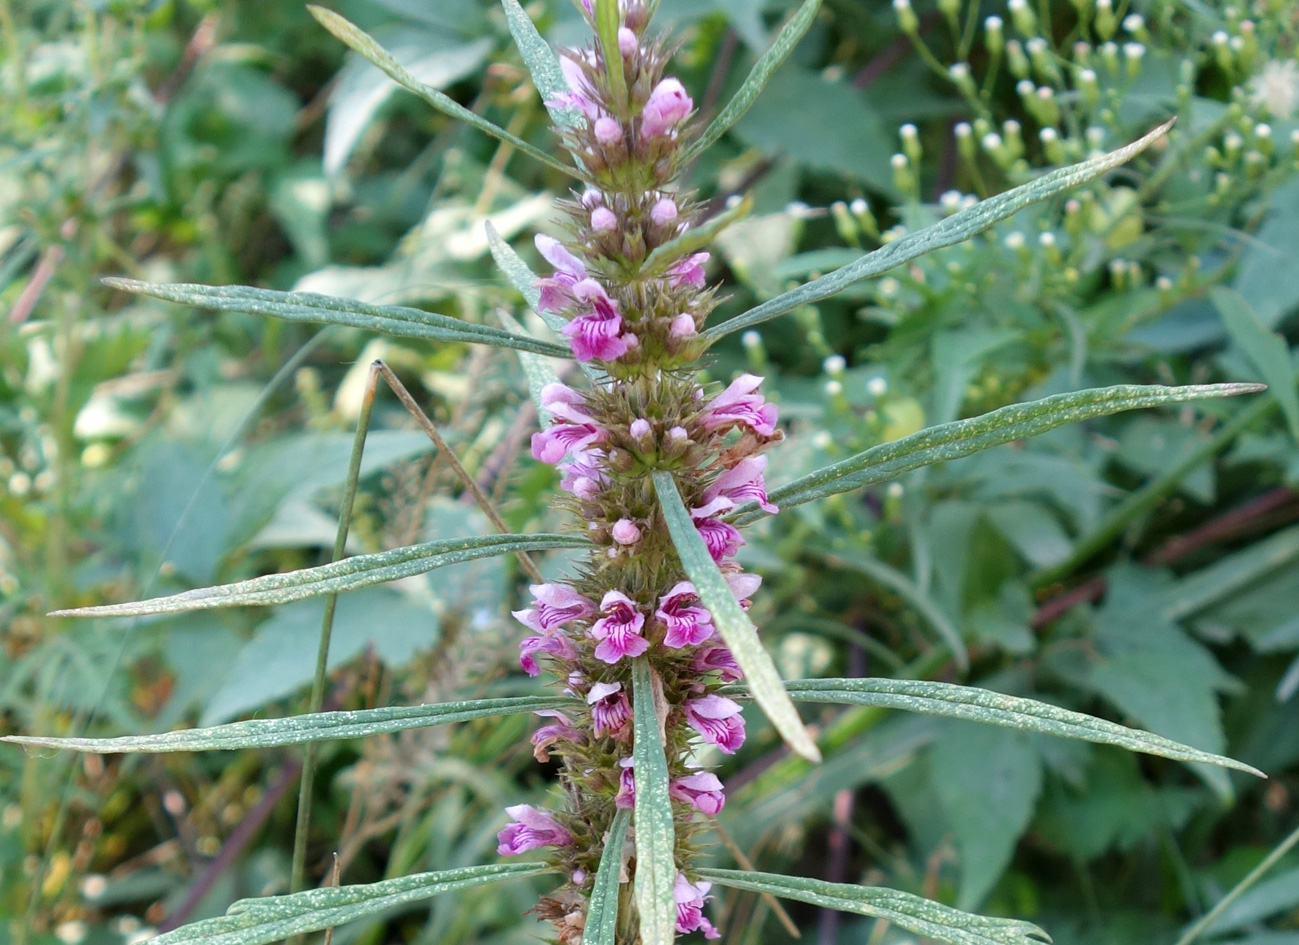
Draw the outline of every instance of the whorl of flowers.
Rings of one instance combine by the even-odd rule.
[[[676,818],[678,931],[719,935],[702,912],[709,884],[690,879],[696,815],[715,815],[725,803],[721,781],[693,763],[692,749],[702,743],[732,754],[745,742],[740,706],[716,691],[741,674],[678,562],[650,480],[652,470],[672,470],[701,537],[743,605],[761,582],[731,560],[745,539],[723,516],[749,500],[774,513],[765,493],[763,448],[779,438],[776,409],[757,392],[762,378],[744,374],[723,389],[702,388],[690,366],[705,350],[699,331],[714,302],[702,268],[709,254],[685,251],[647,266],[650,254],[696,224],[699,208],[673,187],[694,106],[680,81],[664,75],[667,49],[645,35],[647,12],[642,0],[628,0],[617,37],[618,62],[607,62],[599,44],[561,54],[568,89],[549,103],[582,116],[562,137],[575,160],[598,184],[566,202],[568,240],[537,236],[536,247],[554,270],[538,282],[541,309],[562,316],[575,359],[604,371],[610,380],[582,391],[554,382],[541,394],[547,425],[531,439],[532,456],[559,469],[571,506],[596,548],[577,580],[532,586],[532,605],[514,615],[533,633],[522,642],[520,662],[529,675],[551,672],[573,698],[572,709],[551,712],[532,738],[538,759],[560,758],[566,808],[546,813],[524,805],[508,809],[514,820],[500,835],[500,853],[515,854],[540,847],[570,881],[540,902],[537,913],[555,923],[562,942],[578,942],[605,835],[617,810],[635,805],[632,759],[631,660],[645,655],[663,686],[665,746]],[[610,82],[610,69],[622,71],[623,83]]]

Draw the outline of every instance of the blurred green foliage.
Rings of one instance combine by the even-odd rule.
[[[720,238],[711,273],[727,285],[722,318],[993,192],[1179,117],[1166,145],[1108,180],[715,349],[714,377],[745,368],[769,375],[791,433],[772,461],[773,485],[874,444],[1020,400],[1097,384],[1261,379],[1268,396],[1095,421],[794,510],[754,533],[745,563],[768,579],[753,613],[786,676],[887,675],[958,680],[1114,717],[1266,769],[1269,782],[996,729],[856,709],[817,715],[836,747],[818,770],[782,757],[765,730],[721,770],[733,794],[721,822],[761,868],[891,886],[1047,925],[1062,943],[1171,943],[1294,828],[1299,784],[1299,403],[1296,399],[1298,23],[1289,4],[1165,2],[902,5],[830,0],[811,32],[745,119],[698,163],[691,185],[709,200],[751,187],[757,212]],[[0,181],[0,704],[6,731],[117,734],[298,711],[312,670],[317,605],[99,625],[51,621],[48,609],[132,598],[313,564],[329,544],[367,362],[381,356],[410,382],[515,531],[556,530],[551,474],[525,457],[534,418],[514,356],[187,310],[101,288],[99,276],[263,285],[411,305],[494,325],[496,308],[524,311],[491,266],[482,221],[514,239],[548,223],[566,182],[432,113],[343,50],[295,3],[1,2]],[[114,943],[287,887],[296,754],[71,758],[0,752],[0,912],[15,940]],[[326,876],[333,851],[348,883],[489,860],[502,806],[548,783],[527,750],[525,718],[325,745],[315,799],[312,873]],[[520,692],[509,611],[521,580],[509,561],[484,561],[344,597],[334,633],[330,704],[359,707]],[[544,149],[552,139],[495,3],[351,0],[338,10],[381,39],[415,75]],[[492,531],[398,406],[381,400],[351,551]],[[680,72],[706,113],[732,93],[790,5],[776,0],[663,1],[659,19],[681,31]],[[462,894],[340,938],[439,942],[532,940],[529,888],[510,886]],[[1281,945],[1299,937],[1299,860],[1292,853],[1205,932],[1208,942]],[[757,897],[731,894],[720,924],[735,943],[781,935]],[[830,943],[902,941],[894,932],[804,909],[794,915]],[[557,0],[528,8],[554,42],[580,41],[581,17]],[[973,663],[963,677],[943,641],[959,634]]]

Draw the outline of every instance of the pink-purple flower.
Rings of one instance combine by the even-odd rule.
[[[535,715],[552,718],[557,721],[539,727],[530,738],[534,748],[534,758],[543,763],[549,761],[548,747],[560,741],[580,741],[582,737],[581,731],[577,729],[562,711],[553,710],[538,710]]]
[[[673,287],[678,288],[688,286],[696,288],[702,288],[706,280],[706,276],[703,266],[711,256],[708,252],[700,252],[686,256],[668,269],[669,284]]]
[[[694,585],[686,580],[677,584],[666,594],[661,597],[655,614],[667,629],[663,643],[670,648],[679,648],[698,645],[711,637],[715,631],[709,611],[698,605],[698,596]]]
[[[619,788],[614,798],[616,807],[624,809],[630,809],[634,807],[635,801],[635,787],[633,766],[634,758],[624,758],[620,762]]]
[[[515,855],[545,846],[568,846],[574,842],[573,835],[549,814],[526,804],[506,808],[506,812],[516,821],[507,825],[498,835],[499,844],[497,852],[501,855]]]
[[[530,585],[534,599],[529,609],[513,612],[513,616],[532,630],[545,633],[571,621],[594,614],[596,609],[592,602],[567,585],[555,583]]]
[[[594,655],[605,663],[614,664],[624,657],[634,657],[642,655],[649,647],[649,642],[641,635],[646,617],[636,607],[635,602],[621,592],[610,590],[601,600],[600,611],[604,615],[591,626],[590,635],[599,642]]]
[[[569,338],[574,355],[580,361],[598,360],[611,361],[618,359],[632,347],[635,336],[622,336],[623,321],[616,302],[609,298],[601,289],[598,294],[592,292],[585,300],[579,296],[579,301],[591,301],[592,310],[572,320],[562,329],[562,333]],[[584,284],[594,280],[584,280],[574,288],[575,294],[582,291]]]
[[[572,289],[577,283],[587,277],[586,266],[555,238],[539,233],[534,241],[539,252],[556,269],[552,276],[539,279],[536,284],[540,294],[538,309],[543,312],[561,311],[573,303]]]
[[[720,562],[724,559],[734,555],[745,541],[737,528],[718,519],[700,515],[696,512],[692,512],[695,526],[714,560]]]
[[[607,438],[607,433],[583,408],[585,400],[580,393],[557,381],[544,386],[540,397],[542,409],[551,415],[551,425],[531,436],[531,453],[537,460],[552,465],[558,464],[567,454],[579,454]]]
[[[669,786],[669,794],[671,798],[688,804],[705,815],[713,816],[720,812],[726,803],[722,782],[715,774],[705,771],[700,771],[672,781]]]
[[[717,672],[721,681],[725,683],[737,681],[743,674],[731,651],[725,645],[714,645],[702,648],[696,652],[691,662],[691,670],[701,676],[713,672]]]
[[[714,693],[695,699],[688,700],[683,706],[688,723],[703,737],[705,742],[715,745],[725,754],[733,754],[745,741],[745,729],[740,706],[732,700]]]
[[[777,507],[768,501],[763,475],[769,459],[764,455],[755,455],[747,457],[728,470],[721,473],[701,496],[704,505],[694,510],[695,516],[709,516],[730,510],[749,501],[754,501],[766,512],[773,515],[779,511]]]
[[[755,392],[764,380],[759,375],[743,374],[712,400],[700,417],[706,429],[715,430],[738,426],[747,426],[759,435],[768,436],[774,434],[778,412],[775,405],[767,403],[763,397]]]
[[[623,733],[631,719],[631,709],[621,683],[616,682],[610,683],[600,682],[593,685],[586,700],[591,709],[594,733],[598,737],[607,734],[618,735]]]
[[[676,929],[678,933],[686,934],[695,931],[702,931],[707,939],[717,939],[721,934],[703,914],[703,905],[709,897],[707,893],[711,887],[710,883],[701,881],[697,884],[692,884],[683,873],[678,873],[674,890],[674,897],[677,908],[677,918]]]
[[[691,113],[694,103],[678,79],[666,78],[659,82],[651,92],[641,114],[641,134],[647,138],[664,137]]]

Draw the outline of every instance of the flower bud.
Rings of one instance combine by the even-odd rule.
[[[1037,20],[1035,15],[1026,0],[1009,0],[1008,7],[1012,21],[1017,31],[1023,36],[1027,37],[1034,36],[1037,32]]]
[[[662,197],[655,203],[650,212],[650,216],[653,223],[659,226],[664,226],[677,218],[678,210],[676,203],[668,197]]]
[[[619,29],[617,35],[617,41],[620,53],[623,58],[630,58],[636,51],[639,44],[635,33],[630,29],[624,26]]]
[[[694,317],[687,313],[681,313],[672,320],[669,330],[670,336],[674,338],[686,338],[694,336],[697,332],[697,328]]]
[[[902,33],[909,36],[915,34],[918,30],[919,23],[909,0],[893,0],[892,4],[896,15],[899,28]]]
[[[1005,43],[1002,18],[995,16],[989,16],[984,20],[985,34],[985,45],[991,56],[998,56],[1004,51]]]
[[[1031,65],[1020,42],[1016,40],[1006,42],[1007,66],[1012,75],[1017,79],[1025,79],[1031,74]]]
[[[621,127],[613,117],[603,116],[596,120],[593,128],[593,132],[596,139],[601,145],[608,147],[622,140],[623,134]]]
[[[916,126],[910,122],[901,126],[899,132],[903,151],[908,159],[913,164],[918,165],[921,159],[921,149]]]
[[[641,531],[630,519],[622,518],[615,523],[611,530],[611,535],[614,541],[623,546],[633,545],[641,540]]]
[[[591,226],[594,231],[601,233],[612,232],[616,230],[618,222],[615,213],[606,207],[601,206],[595,209],[591,214]]]
[[[1096,0],[1096,13],[1094,21],[1094,27],[1097,33],[1102,39],[1107,41],[1111,39],[1115,33],[1117,24],[1113,9],[1111,0]]]
[[[663,137],[689,115],[693,108],[693,102],[680,82],[674,78],[665,78],[658,83],[650,94],[641,114],[641,132],[647,138]]]

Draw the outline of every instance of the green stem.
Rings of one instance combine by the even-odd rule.
[[[379,362],[375,362],[371,367],[362,404],[348,470],[344,496],[331,561],[338,561],[343,557],[358,486],[363,448],[370,421],[380,375]],[[317,743],[308,743],[304,753],[295,830],[290,892],[296,892],[304,889],[307,838],[310,814],[310,804],[314,783]],[[337,593],[326,596],[317,659],[308,712],[317,713],[322,710],[332,627],[337,600]]]
[[[1131,494],[1111,511],[1093,530],[1078,541],[1069,557],[1057,564],[1034,572],[1027,580],[1031,587],[1040,588],[1054,583],[1072,573],[1122,533],[1136,517],[1153,507],[1195,469],[1224,449],[1247,427],[1266,416],[1277,405],[1274,397],[1264,397],[1239,413],[1220,428],[1218,432],[1184,457],[1165,473]]]

